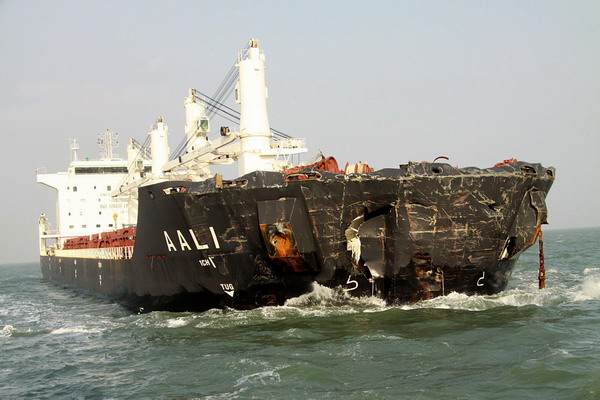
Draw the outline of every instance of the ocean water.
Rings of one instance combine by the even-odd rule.
[[[600,399],[600,228],[545,232],[547,289],[537,290],[538,255],[536,245],[521,257],[508,290],[496,296],[468,296],[456,294],[413,305],[390,307],[375,298],[348,299],[343,292],[316,286],[312,293],[292,300],[282,307],[267,307],[250,311],[212,310],[202,313],[176,313],[158,312],[136,315],[107,300],[55,286],[43,280],[37,263],[0,266],[0,398],[113,399],[349,399]]]

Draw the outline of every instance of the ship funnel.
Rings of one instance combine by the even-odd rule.
[[[256,170],[273,170],[274,159],[266,155],[270,149],[271,134],[267,110],[267,90],[265,80],[265,56],[260,52],[258,39],[251,39],[248,44],[248,48],[240,54],[237,65],[239,69],[239,79],[235,91],[236,102],[241,105],[240,118],[241,153],[239,157],[239,174],[243,175]]]

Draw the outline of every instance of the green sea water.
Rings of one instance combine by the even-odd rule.
[[[178,313],[156,312],[138,315],[104,299],[44,282],[38,264],[0,265],[0,399],[10,399],[336,399],[600,399],[600,229],[548,231],[544,236],[548,288],[537,290],[537,245],[520,258],[508,290],[495,296],[467,296],[455,293],[420,304],[390,307],[376,298],[349,298],[341,291],[315,286],[314,292],[292,300],[282,307],[267,307],[250,311],[212,310],[202,313]]]

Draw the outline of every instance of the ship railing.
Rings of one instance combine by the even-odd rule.
[[[91,248],[81,249],[59,250],[55,250],[55,256],[77,258],[107,259],[131,259],[133,255],[133,246],[124,246],[122,247]]]
[[[276,149],[285,149],[302,148],[306,148],[306,138],[288,138],[284,139],[271,139],[271,148]]]

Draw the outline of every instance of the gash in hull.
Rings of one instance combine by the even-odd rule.
[[[547,218],[545,198],[554,180],[554,169],[511,159],[492,168],[457,168],[444,163],[410,163],[394,169],[372,170],[366,163],[352,164],[340,170],[334,158],[323,158],[317,162],[293,163],[293,156],[306,152],[304,139],[293,138],[271,128],[267,117],[264,57],[253,38],[239,56],[235,66],[239,79],[234,91],[240,112],[219,102],[229,93],[220,91],[212,98],[191,89],[184,103],[186,113],[185,136],[174,155],[169,150],[167,124],[159,117],[149,134],[151,146],[129,142],[126,161],[118,159],[111,153],[118,136],[106,131],[100,137],[102,159],[94,161],[78,159],[78,144],[73,142],[69,171],[61,174],[38,173],[38,182],[58,190],[57,229],[52,230],[45,214],[39,220],[42,273],[46,278],[103,294],[134,310],[204,310],[215,307],[249,308],[282,304],[288,299],[309,292],[315,283],[340,288],[354,296],[378,296],[391,303],[414,302],[453,292],[491,294],[504,290],[519,255],[536,241]],[[239,120],[239,128],[221,127],[218,137],[210,137],[210,117],[220,111]],[[210,166],[238,162],[238,179],[229,182],[211,171]]]

